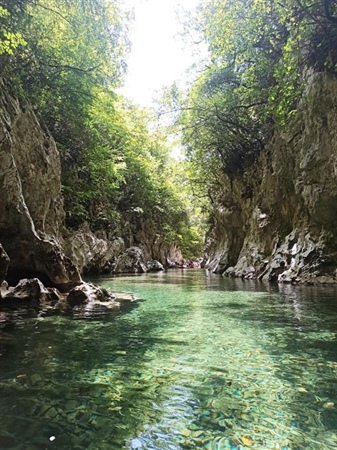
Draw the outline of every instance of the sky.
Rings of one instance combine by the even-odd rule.
[[[131,52],[127,60],[128,72],[122,94],[141,106],[151,106],[153,100],[158,94],[163,86],[169,86],[176,80],[186,80],[185,72],[195,59],[193,55],[193,46],[185,43],[177,34],[182,31],[182,27],[178,19],[177,14],[181,16],[183,9],[194,9],[200,0],[124,0],[125,5],[134,9],[135,17],[130,36],[132,43]]]

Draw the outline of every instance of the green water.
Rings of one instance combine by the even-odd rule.
[[[0,449],[36,450],[51,449],[63,450],[182,449],[299,449],[320,450],[337,448],[337,288],[294,287],[288,286],[280,287],[225,279],[216,275],[208,275],[200,270],[178,270],[160,274],[118,277],[98,281],[104,286],[116,291],[132,292],[141,300],[136,304],[125,303],[120,310],[95,310],[80,312],[73,315],[32,317],[20,311],[16,329],[0,334]]]

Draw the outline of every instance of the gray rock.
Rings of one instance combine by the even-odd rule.
[[[147,272],[147,266],[143,254],[142,250],[138,247],[130,247],[126,252],[119,256],[115,265],[114,272],[119,273],[143,273]]]
[[[64,213],[61,193],[60,170],[60,157],[54,141],[47,130],[41,126],[29,104],[20,104],[17,99],[8,94],[10,88],[0,78],[0,193],[0,238],[2,246],[10,259],[8,274],[17,280],[25,273],[35,276],[42,274],[55,285],[67,287],[76,285],[81,281],[77,268],[63,253],[61,231],[64,218]]]
[[[66,298],[67,304],[71,307],[75,307],[81,305],[86,305],[89,303],[95,304],[100,304],[106,302],[114,302],[115,296],[107,291],[107,290],[94,285],[90,283],[82,283],[81,285],[77,286],[71,290],[68,294]]]
[[[150,272],[154,272],[163,271],[164,269],[163,265],[158,261],[156,260],[149,260],[151,261],[147,261],[146,265],[147,267],[147,271]]]
[[[93,233],[87,224],[84,224],[81,229],[68,236],[65,241],[65,252],[67,256],[71,258],[79,269],[81,273],[111,273],[113,270],[113,266],[118,256],[122,254],[125,250],[125,244],[122,238],[110,238],[105,232],[101,232],[98,234]]]
[[[337,98],[337,78],[323,73],[311,73],[306,82],[306,90],[302,98],[298,114],[289,125],[286,131],[275,133],[272,140],[261,153],[256,164],[246,169],[244,173],[231,179],[224,174],[214,207],[214,224],[207,235],[205,257],[205,267],[212,271],[238,277],[277,281],[281,283],[325,283],[336,282],[337,254],[337,118],[336,110]]]
[[[37,306],[48,304],[54,305],[62,299],[62,295],[54,288],[47,288],[36,278],[32,279],[23,279],[14,287],[10,287],[3,291],[0,304],[7,305],[27,304]]]
[[[0,243],[0,287],[6,276],[9,263],[9,258],[7,254],[1,245]],[[1,296],[1,289],[0,291],[0,298]]]

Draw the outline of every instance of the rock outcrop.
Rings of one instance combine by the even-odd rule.
[[[9,88],[4,81],[0,80],[0,221],[0,241],[9,258],[8,278],[14,282],[26,276],[37,276],[52,285],[64,288],[76,285],[81,281],[79,273],[76,267],[70,259],[64,255],[62,248],[62,238],[61,233],[64,215],[61,192],[60,171],[60,158],[54,141],[48,132],[37,119],[29,104],[22,102],[8,94]]]
[[[79,309],[84,309],[86,312],[96,308],[102,308],[107,309],[118,308],[122,302],[130,303],[135,300],[132,294],[122,293],[112,293],[105,289],[92,284],[93,283],[83,283],[71,290],[66,297],[66,304],[72,308]]]
[[[72,307],[87,304],[91,302],[114,302],[115,296],[104,289],[94,285],[90,283],[83,283],[70,290],[66,298],[67,304]]]
[[[282,282],[300,282],[317,283],[337,281],[337,112],[337,79],[326,74],[315,73],[308,76],[307,87],[297,115],[286,133],[275,133],[274,139],[263,151],[257,163],[242,175],[232,179],[224,177],[222,189],[215,203],[214,216],[214,225],[207,236],[205,267],[213,271],[237,277],[266,279]]]
[[[146,266],[147,264],[147,271],[150,272],[156,272],[163,271],[164,269],[163,265],[158,261],[156,260],[149,260],[151,261],[147,261]]]
[[[0,301],[0,306],[15,307],[23,305],[40,308],[47,304],[50,305],[55,305],[62,300],[62,295],[56,288],[46,288],[39,279],[35,278],[33,279],[23,279],[14,287],[6,287],[6,289],[2,289],[2,293]]]
[[[141,210],[137,209],[136,211],[129,211],[123,215],[125,220],[122,227],[121,232],[126,248],[137,247],[141,248],[145,261],[155,260],[160,262],[165,267],[169,267],[178,265],[183,260],[183,256],[179,247],[168,243],[163,235],[159,234],[153,222],[150,218],[146,218],[144,214]]]
[[[79,269],[81,273],[92,273],[96,274],[101,273],[112,273],[117,259],[125,250],[125,244],[123,238],[111,238],[103,231],[96,234],[92,232],[87,224],[85,224],[77,231],[69,235],[65,240],[65,252],[68,257],[71,258]]]
[[[1,244],[0,245],[0,287],[6,276],[9,263],[9,258],[7,254],[3,248]]]
[[[64,212],[61,192],[60,157],[54,141],[49,132],[37,118],[29,104],[16,98],[10,94],[10,85],[0,78],[0,269],[0,285],[5,278],[13,287],[23,278],[38,278],[47,286],[54,286],[64,292],[82,283],[80,273],[145,272],[149,270],[162,270],[161,264],[167,265],[167,261],[176,258],[177,249],[167,249],[162,239],[145,223],[139,228],[137,236],[132,236],[126,244],[122,237],[118,238],[109,236],[104,231],[94,234],[86,224],[81,229],[71,233],[64,229]],[[134,245],[134,241],[144,242],[141,249]],[[147,260],[161,260],[147,266]],[[127,224],[124,229],[127,240],[129,236]]]
[[[142,250],[138,247],[131,247],[125,251],[123,254],[118,257],[114,270],[114,272],[119,273],[143,273],[147,272],[147,267]]]

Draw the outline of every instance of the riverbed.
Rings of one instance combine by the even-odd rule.
[[[133,293],[138,302],[122,302],[120,309],[84,311],[56,316],[45,314],[32,317],[22,312],[13,331],[0,332],[0,449],[32,450],[49,449],[66,450],[179,449],[233,449],[332,450],[337,448],[337,287],[277,286],[258,282],[229,279],[200,270],[185,269],[154,274],[130,275],[94,280],[112,291]]]

